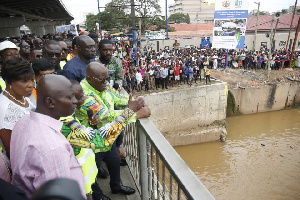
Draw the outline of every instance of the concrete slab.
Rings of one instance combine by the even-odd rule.
[[[108,179],[103,179],[99,178],[98,181],[98,183],[104,194],[113,200],[137,200],[141,199],[138,192],[135,184],[130,173],[128,166],[121,166],[120,170],[121,176],[121,182],[124,186],[128,186],[133,188],[137,191],[135,193],[131,195],[115,194],[112,193],[109,185],[110,179],[110,177],[106,178]],[[107,167],[105,163],[102,163],[102,167],[103,166],[106,171],[107,169]]]

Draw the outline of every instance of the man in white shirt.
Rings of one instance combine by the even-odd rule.
[[[162,89],[166,88],[167,89],[168,89],[167,84],[168,68],[167,70],[166,65],[164,65],[160,72],[161,73],[162,83]]]

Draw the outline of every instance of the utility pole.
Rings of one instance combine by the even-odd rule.
[[[166,11],[165,9],[166,13],[166,39],[170,39],[168,37],[168,16],[167,11],[168,9],[167,0],[165,0],[166,4],[165,3],[166,7]]]
[[[256,17],[256,21],[255,32],[253,44],[253,51],[255,51],[256,45],[256,40],[257,34],[258,24],[259,14],[260,10],[259,12],[260,6],[260,2],[256,3],[258,2],[253,2],[256,4],[258,4],[258,9]]]
[[[285,47],[286,51],[288,49],[288,45],[289,43],[291,30],[293,23],[293,21],[296,9],[297,4],[297,0],[295,0],[295,5],[294,6],[292,18],[289,31],[287,42],[286,45],[286,49]]]
[[[132,22],[132,26],[133,42],[133,48],[136,60],[136,67],[138,64],[137,53],[137,49],[136,34],[136,29],[135,14],[135,9],[134,0],[129,1],[131,2],[131,8]]]
[[[268,67],[267,76],[269,79],[271,69],[270,64],[271,57],[272,51],[272,46],[273,40],[272,42],[273,34],[273,28],[274,18],[274,14],[272,17],[271,28],[270,43],[270,47],[268,57]]]
[[[276,23],[273,35],[272,36],[272,44],[271,45],[272,49],[271,50],[275,48],[276,47],[272,46],[273,45],[276,32],[279,21],[279,16],[276,21]]]
[[[300,29],[300,18],[299,16],[297,28],[295,34],[294,43],[293,41],[292,51],[290,56],[289,69],[291,66],[292,61],[295,48],[298,37],[298,36]]]
[[[101,40],[102,40],[102,36],[101,23],[100,13],[100,9],[99,0],[97,0],[98,4],[98,11],[99,25],[99,31]]]

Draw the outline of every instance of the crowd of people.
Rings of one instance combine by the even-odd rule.
[[[1,68],[0,87],[0,141],[1,147],[0,158],[0,184],[17,188],[22,192],[16,193],[11,190],[10,195],[17,195],[20,199],[33,198],[38,199],[41,194],[38,189],[48,181],[64,178],[75,180],[83,199],[91,196],[96,200],[106,200],[110,198],[105,195],[97,183],[97,179],[110,177],[110,186],[112,193],[120,193],[126,195],[135,194],[135,189],[120,184],[120,166],[126,165],[126,152],[122,147],[125,126],[140,118],[149,117],[151,113],[149,108],[142,97],[132,100],[132,94],[136,92],[163,89],[163,90],[183,84],[192,85],[202,81],[206,84],[210,84],[210,70],[228,67],[249,70],[256,70],[265,69],[268,58],[268,52],[264,49],[257,51],[231,50],[227,53],[224,49],[203,49],[191,48],[179,49],[177,44],[173,49],[156,52],[149,46],[136,50],[132,48],[129,41],[120,41],[105,39],[99,41],[98,34],[82,31],[80,36],[76,37],[70,33],[50,35],[39,37],[25,35],[21,38],[11,38],[0,42],[0,64]],[[278,70],[288,66],[289,62],[290,52],[273,50],[271,57],[271,70]],[[294,64],[299,67],[298,53],[293,60]],[[130,95],[120,94],[122,86]],[[107,165],[108,173],[102,166],[104,161]]]
[[[124,45],[124,42],[118,42],[118,40],[114,40],[115,44],[114,49],[114,55],[122,59],[124,68],[125,76],[123,83],[123,87],[129,92],[134,93],[134,91],[139,92],[142,88],[146,91],[152,90],[156,90],[160,88],[165,89],[183,84],[191,85],[195,83],[203,81],[206,85],[210,83],[210,70],[214,69],[214,70],[227,67],[231,68],[249,70],[266,70],[268,67],[269,54],[267,49],[263,47],[258,51],[236,50],[229,50],[227,54],[226,49],[213,49],[209,48],[201,49],[193,47],[178,49],[179,44],[174,42],[174,47],[172,50],[166,49],[156,52],[151,46],[147,46],[141,49],[138,49],[137,52],[128,45]],[[273,49],[270,58],[270,70],[277,70],[285,68],[289,66],[291,52],[289,51]],[[299,53],[297,52],[292,59],[292,67],[300,67]]]
[[[108,40],[101,40],[99,44],[97,35],[92,33],[84,34],[68,39],[62,34],[57,34],[52,37],[34,38],[25,36],[21,39],[13,39],[0,42],[1,79],[0,110],[0,139],[1,145],[0,158],[0,188],[11,188],[0,192],[1,198],[8,199],[49,199],[67,199],[66,195],[73,196],[76,192],[69,194],[57,191],[44,193],[37,190],[47,191],[42,185],[49,181],[64,178],[72,179],[77,184],[79,199],[89,198],[106,200],[110,198],[104,194],[98,184],[97,179],[110,177],[110,186],[112,193],[128,195],[135,193],[134,188],[120,184],[120,166],[126,165],[126,152],[122,147],[125,126],[140,118],[149,117],[151,113],[149,108],[142,97],[133,99],[131,95],[122,94],[112,86],[122,86],[123,78],[123,68],[120,60],[112,56],[113,48],[112,42]],[[102,167],[103,161],[107,166],[108,172]],[[58,187],[48,184],[49,187]]]

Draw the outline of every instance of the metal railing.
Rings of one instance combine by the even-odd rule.
[[[123,145],[127,152],[127,162],[133,178],[137,187],[142,200],[157,199],[165,199],[169,200],[176,199],[200,199],[206,200],[215,199],[212,195],[185,163],[153,123],[150,119],[139,119],[136,123],[132,123],[126,126]]]

